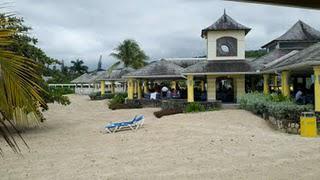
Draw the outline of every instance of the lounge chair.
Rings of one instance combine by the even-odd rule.
[[[115,132],[125,128],[128,128],[132,130],[136,130],[141,127],[143,126],[144,120],[144,116],[142,115],[138,116],[135,116],[131,121],[123,122],[110,123],[104,127],[107,133],[115,133]]]

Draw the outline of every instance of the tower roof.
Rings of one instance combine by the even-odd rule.
[[[264,48],[273,43],[273,42],[282,41],[320,41],[320,32],[307,24],[300,20],[292,26],[288,31],[279,37],[261,47]]]
[[[229,16],[228,16],[225,11],[224,13],[215,23],[208,27],[202,30],[201,36],[202,38],[206,36],[208,31],[216,31],[233,30],[244,30],[246,35],[251,29],[237,22]]]

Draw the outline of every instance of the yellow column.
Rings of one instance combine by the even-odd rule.
[[[320,66],[315,66],[317,67],[314,67],[314,87],[315,89],[314,88],[315,104],[315,110],[316,112],[320,112]]]
[[[194,102],[194,82],[193,77],[192,75],[188,75],[187,78],[187,82],[188,98],[188,102]]]
[[[278,85],[278,76],[276,74],[274,77],[274,86],[277,87]]]
[[[145,94],[149,93],[148,86],[148,81],[144,81],[143,87],[144,91]]]
[[[202,79],[200,83],[201,89],[201,91],[204,92],[205,90],[205,84],[203,80]]]
[[[103,80],[99,83],[101,83],[101,95],[104,95],[105,93],[105,81]]]
[[[282,71],[281,76],[281,80],[282,94],[285,96],[289,97],[290,95],[289,79],[289,71]]]
[[[269,88],[269,74],[264,74],[263,77],[264,80],[263,85],[264,88],[263,89],[264,94],[267,95],[270,93]]]
[[[136,98],[141,99],[142,97],[142,92],[141,85],[141,81],[138,80],[137,83],[137,91],[138,97]]]
[[[111,81],[111,86],[110,84],[111,88],[111,93],[115,93],[115,85],[114,81]]]
[[[245,95],[245,75],[239,75],[236,79],[235,77],[236,81],[236,97],[237,99],[242,96]]]
[[[127,94],[128,92],[128,99],[131,100],[133,99],[134,87],[134,83],[132,79],[129,79],[127,83],[128,83]]]
[[[172,81],[171,84],[171,89],[176,89],[176,81]]]
[[[216,77],[214,76],[208,75],[207,78],[207,101],[215,101],[216,99]]]

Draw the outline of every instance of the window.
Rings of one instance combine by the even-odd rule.
[[[217,57],[226,56],[237,56],[237,39],[232,37],[224,37],[217,39],[217,50],[216,48],[217,53]]]

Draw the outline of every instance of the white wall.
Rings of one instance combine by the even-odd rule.
[[[238,59],[245,59],[245,31],[243,30],[229,30],[225,31],[209,31],[207,34],[207,59],[210,60],[219,60]],[[238,55],[237,56],[219,57],[216,56],[216,51],[217,42],[216,44],[217,39],[227,36],[232,37],[237,39],[237,44],[238,48],[237,51]]]

